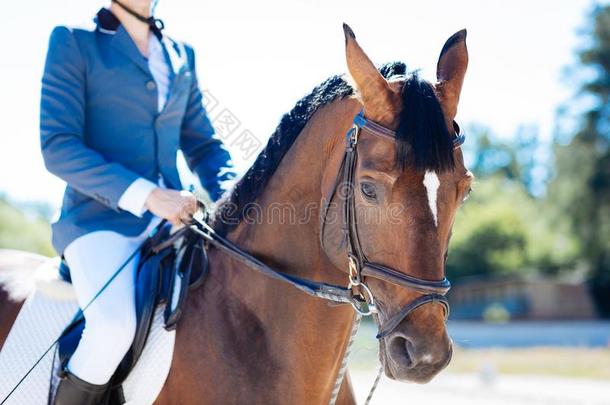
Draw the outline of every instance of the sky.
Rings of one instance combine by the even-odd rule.
[[[583,41],[577,32],[585,27],[593,0],[488,0],[434,1],[387,0],[383,2],[357,0],[280,0],[242,1],[159,0],[156,15],[164,20],[167,34],[195,47],[200,85],[208,96],[210,116],[217,123],[229,113],[240,122],[225,138],[239,171],[245,171],[257,154],[237,147],[240,134],[246,131],[264,145],[283,114],[291,109],[298,100],[329,75],[346,72],[342,23],[347,22],[353,29],[360,44],[376,64],[396,60],[405,61],[410,69],[420,69],[423,77],[433,80],[438,55],[446,38],[460,29],[467,28],[470,60],[457,117],[462,127],[477,125],[488,127],[499,137],[510,138],[524,125],[537,127],[542,141],[551,140],[557,107],[576,92],[564,69],[576,62],[575,52]],[[4,50],[0,63],[0,191],[16,201],[45,201],[57,207],[60,203],[64,184],[45,170],[40,153],[39,122],[40,81],[50,32],[55,25],[92,27],[92,18],[99,8],[108,5],[108,0],[32,0],[10,2],[3,7],[3,22],[0,26],[0,49]]]

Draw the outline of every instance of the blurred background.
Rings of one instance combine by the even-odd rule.
[[[373,403],[397,404],[420,399],[434,403],[449,399],[454,403],[610,403],[610,136],[610,2],[589,0],[557,1],[397,1],[373,2],[360,0],[324,2],[320,0],[209,2],[190,0],[160,0],[156,15],[164,20],[169,34],[192,44],[197,51],[198,73],[205,92],[207,109],[220,135],[229,147],[239,170],[243,172],[253,161],[285,111],[326,77],[345,71],[341,22],[348,22],[374,63],[402,60],[432,81],[438,55],[446,38],[459,29],[467,27],[470,62],[457,119],[468,135],[464,150],[469,167],[477,177],[472,196],[457,216],[446,272],[455,286],[449,296],[452,308],[449,329],[457,348],[449,369],[427,386],[403,385],[383,380]],[[44,170],[39,150],[38,115],[40,81],[49,35],[54,25],[92,26],[91,18],[107,1],[91,0],[35,1],[6,3],[0,38],[2,53],[0,68],[0,113],[2,128],[0,155],[0,246],[52,255],[49,224],[60,203],[63,184]],[[352,361],[352,375],[359,398],[364,398],[375,373],[377,351],[373,324],[365,323],[357,340]]]

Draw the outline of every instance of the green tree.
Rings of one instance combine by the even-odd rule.
[[[583,257],[591,273],[591,288],[601,314],[606,317],[610,317],[610,5],[598,5],[592,11],[590,28],[586,33],[588,39],[587,46],[579,52],[579,60],[589,79],[582,83],[579,93],[581,97],[586,97],[592,107],[580,117],[578,130],[567,145],[555,144],[555,176],[549,187],[548,199],[555,208],[555,216],[568,216],[573,231],[580,239]]]
[[[530,272],[557,273],[563,270],[573,270],[578,254],[578,245],[571,235],[566,222],[546,215],[545,202],[528,193],[524,184],[501,173],[477,179],[474,184],[472,196],[457,215],[447,263],[447,272],[450,277],[457,278],[467,276],[489,276],[505,274],[524,274]]]
[[[533,126],[521,126],[511,140],[500,140],[495,137],[488,128],[475,126],[468,132],[472,135],[465,147],[467,156],[471,157],[469,167],[478,177],[482,179],[498,175],[510,180],[518,181],[523,184],[526,190],[533,195],[541,195],[544,188],[545,175],[536,174],[536,172],[544,172],[546,162],[540,160],[537,155],[541,145],[538,139],[538,129]]]

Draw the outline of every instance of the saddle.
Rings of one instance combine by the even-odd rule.
[[[208,260],[204,241],[186,227],[170,235],[171,225],[165,224],[141,248],[137,271],[136,298],[137,327],[133,343],[111,379],[111,385],[108,405],[116,405],[125,403],[121,385],[135,366],[146,344],[155,311],[161,306],[164,312],[164,326],[166,330],[174,330],[180,320],[189,289],[197,288],[203,283],[208,271]],[[80,311],[64,330],[58,344],[58,353],[63,371],[78,344],[85,325],[85,320]],[[60,276],[70,283],[69,269],[63,260],[60,269]]]

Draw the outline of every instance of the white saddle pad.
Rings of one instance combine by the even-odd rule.
[[[71,285],[58,279],[56,266],[46,265],[37,270],[37,279],[45,281],[41,284],[37,283],[36,291],[28,297],[19,314],[0,353],[0,403],[27,371],[59,335],[74,316],[78,306],[71,290]],[[126,402],[131,405],[141,405],[153,403],[163,387],[171,365],[175,335],[174,331],[168,332],[163,327],[163,313],[161,309],[157,309],[148,340],[140,359],[123,385]],[[54,347],[44,358],[7,401],[5,405],[44,405],[48,403],[49,391],[50,386],[56,386],[58,378],[54,371],[59,366]]]

